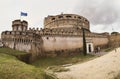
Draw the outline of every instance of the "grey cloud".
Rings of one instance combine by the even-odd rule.
[[[75,6],[75,11],[80,14],[81,14],[89,19],[92,24],[95,25],[101,24],[108,25],[115,23],[120,17],[120,13],[118,9],[118,6],[116,6],[117,1],[119,4],[118,0],[112,1],[114,0],[98,0],[100,1],[96,0],[80,0],[80,1],[77,6],[76,8]]]

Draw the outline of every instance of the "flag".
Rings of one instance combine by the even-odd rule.
[[[21,16],[27,16],[27,13],[23,12],[21,12]]]

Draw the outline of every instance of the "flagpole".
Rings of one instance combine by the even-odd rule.
[[[20,13],[20,21],[21,19],[21,11]]]
[[[114,29],[112,25],[112,32],[114,32]]]

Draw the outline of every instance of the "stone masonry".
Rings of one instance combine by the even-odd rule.
[[[40,28],[29,28],[28,30],[28,22],[23,20],[24,21],[18,20],[14,20],[12,23],[12,31],[6,31],[2,32],[1,36],[4,46],[7,47],[18,50],[28,52],[26,53],[31,53],[33,57],[46,56],[52,56],[63,55],[61,56],[73,54],[77,52],[81,52],[82,50],[83,41],[82,38],[82,29],[80,28],[84,28],[85,30],[86,41],[88,53],[93,52],[97,46],[101,47],[101,48],[114,45],[115,44],[119,43],[120,39],[120,35],[119,33],[116,35],[110,35],[107,33],[94,33],[90,31],[90,24],[88,20],[85,17],[74,14],[59,14],[61,15],[51,16],[45,17],[44,22],[44,29]]]

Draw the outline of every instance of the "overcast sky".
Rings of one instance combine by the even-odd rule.
[[[55,15],[63,13],[77,14],[81,15],[85,17],[90,21],[91,31],[98,32],[106,32],[104,31],[110,32],[115,31],[120,32],[120,0],[0,0],[0,33],[3,31],[7,30],[11,30],[11,25],[13,20],[18,19],[20,19],[20,11],[29,13],[27,17],[22,17],[22,19],[24,19],[28,21],[29,23],[29,27],[35,27],[35,28],[39,27],[39,28],[43,27],[43,23],[44,17],[48,16],[49,15]]]

